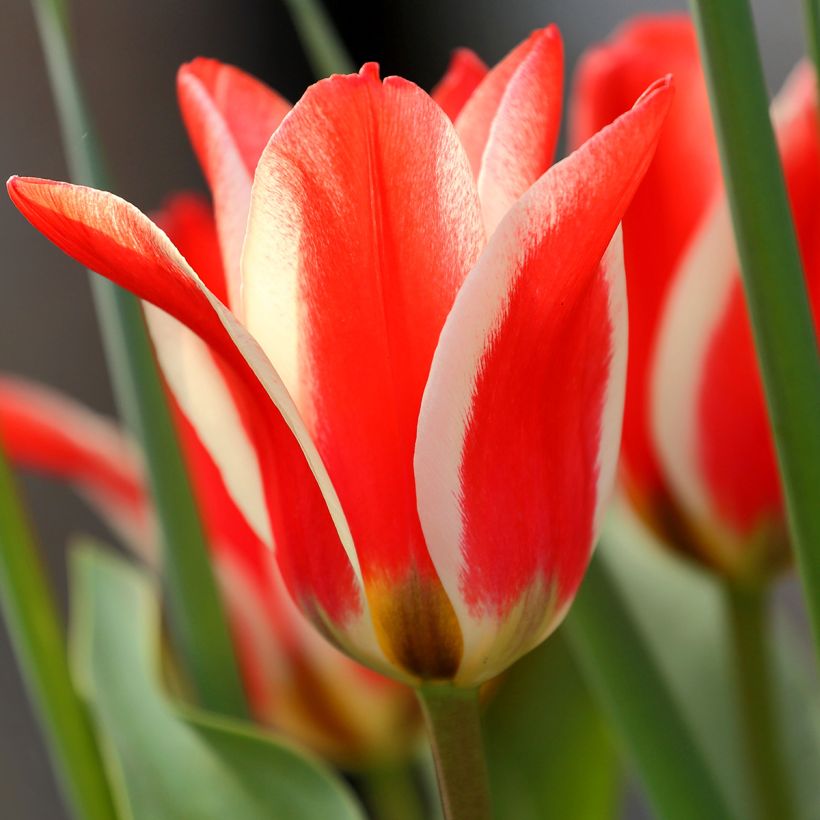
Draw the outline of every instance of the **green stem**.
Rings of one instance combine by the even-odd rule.
[[[775,684],[773,678],[767,619],[767,594],[765,589],[744,587],[730,582],[725,582],[725,595],[731,633],[733,639],[742,724],[744,728],[746,750],[761,820],[789,820],[795,816],[788,770],[784,760],[782,739],[778,729],[777,701]]]
[[[92,286],[114,390],[121,413],[137,437],[146,456],[150,486],[163,534],[164,568],[171,625],[176,647],[203,707],[237,717],[247,717],[247,709],[228,627],[213,575],[205,537],[138,300],[130,294],[93,274]],[[104,189],[110,188],[94,128],[84,102],[71,51],[66,7],[58,0],[32,0],[58,110],[70,172],[75,181]]]
[[[410,764],[395,764],[386,766],[373,767],[362,773],[359,778],[366,801],[374,817],[378,820],[423,820],[426,815],[422,802],[418,784],[413,775],[413,770]]]
[[[768,111],[767,95],[748,0],[691,0],[697,21],[739,254],[751,320],[780,465],[791,536],[818,650],[820,654],[820,506],[817,502],[817,490],[820,485],[820,426],[817,415],[820,404],[820,359],[786,189]]]
[[[0,603],[18,662],[45,735],[53,764],[67,801],[78,820],[114,820],[116,816],[101,757],[86,713],[71,683],[63,633],[47,578],[22,508],[13,478],[4,454],[0,450]]]
[[[636,622],[600,548],[591,563],[564,627],[590,686],[634,759],[648,795],[659,815],[671,820],[706,818],[710,820],[729,820],[732,816],[724,796],[663,675],[641,637],[640,627]]]
[[[804,0],[804,15],[806,23],[809,49],[816,70],[820,70],[820,0]]]
[[[320,78],[336,73],[346,74],[355,72],[355,67],[331,21],[329,16],[319,0],[285,0],[288,9],[315,75]]]
[[[423,711],[434,756],[440,795],[446,820],[489,820],[491,813],[487,770],[481,733],[478,689],[467,689],[444,685],[422,686],[416,690]]]

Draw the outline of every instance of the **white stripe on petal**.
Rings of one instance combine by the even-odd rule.
[[[208,346],[190,330],[168,314],[152,305],[145,304],[145,313],[149,329],[165,379],[186,417],[191,423],[219,469],[229,494],[258,537],[272,548],[273,542],[263,489],[263,481],[256,452],[247,434],[229,388]]]

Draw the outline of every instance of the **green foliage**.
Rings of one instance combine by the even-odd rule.
[[[363,816],[345,785],[318,763],[287,744],[237,722],[176,706],[164,691],[159,675],[160,619],[156,587],[147,575],[121,560],[87,545],[76,548],[72,557],[72,661],[78,687],[87,700],[103,741],[122,816],[145,820],[270,820],[275,817],[284,820],[362,820]]]
[[[487,709],[484,725],[495,817],[499,820],[539,820],[546,817],[579,820],[604,820],[615,816],[618,803],[620,765],[610,734],[560,631],[516,664],[504,678],[500,690]]]

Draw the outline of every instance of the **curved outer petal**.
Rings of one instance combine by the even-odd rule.
[[[454,121],[471,95],[487,73],[487,68],[483,61],[470,49],[462,48],[455,51],[443,77],[431,92],[431,96],[439,105],[448,117]]]
[[[9,457],[17,466],[41,472],[69,482],[78,490],[135,552],[151,565],[156,561],[156,526],[143,483],[141,460],[132,444],[113,423],[57,392],[19,378],[2,376],[0,380],[0,436]]]
[[[227,305],[236,312],[240,305],[240,257],[247,219],[253,175],[260,155],[269,138],[290,109],[289,103],[256,79],[234,67],[208,59],[200,58],[180,67],[177,83],[179,102],[185,123],[214,198],[223,262],[227,277]]]
[[[400,667],[421,677],[448,677],[460,658],[458,627],[429,560],[418,521],[412,463],[418,409],[436,341],[457,290],[484,243],[478,201],[470,170],[454,129],[440,108],[418,87],[395,76],[379,82],[376,66],[368,65],[359,75],[335,76],[310,88],[270,141],[257,169],[243,261],[245,308],[248,327],[270,358],[299,407],[337,490],[355,542],[377,630],[387,655]]]
[[[692,524],[705,556],[730,573],[760,570],[759,563],[782,561],[785,535],[784,515],[774,450],[744,297],[728,208],[722,192],[696,235],[675,278],[663,316],[653,369],[652,398],[654,440],[666,476]],[[805,63],[796,70],[773,105],[773,115],[816,324],[820,313],[820,142],[818,138],[816,92],[812,69]]]
[[[688,16],[680,14],[640,17],[618,30],[609,42],[585,54],[575,75],[570,114],[570,145],[578,146],[628,108],[642,89],[659,75],[669,72],[674,75],[676,94],[653,161],[624,218],[623,227],[630,321],[629,366],[623,437],[622,460],[628,491],[643,513],[652,514],[653,508],[663,504],[665,489],[650,438],[649,367],[663,301],[672,275],[719,182],[719,170],[705,83],[699,63],[696,36]]]
[[[23,214],[62,249],[84,264],[166,311],[195,331],[221,356],[234,375],[236,387],[242,390],[246,412],[259,455],[279,563],[289,590],[301,609],[316,623],[373,665],[384,665],[361,588],[361,572],[345,517],[320,457],[285,387],[260,348],[222,303],[208,291],[165,235],[137,209],[111,194],[69,184],[14,177],[7,183],[11,197]],[[310,552],[292,548],[306,544],[305,526],[310,529]]]
[[[487,234],[491,234],[508,210],[549,167],[552,161],[560,125],[563,83],[563,50],[559,31],[554,25],[534,33],[493,68],[465,105],[456,121],[456,126],[477,180]]]
[[[338,762],[355,765],[405,752],[416,726],[412,697],[407,689],[364,668],[341,653],[317,633],[291,601],[271,551],[254,532],[223,481],[223,475],[192,424],[182,415],[177,417],[187,460],[209,535],[215,567],[230,619],[244,680],[255,717],[262,723],[273,726]]]
[[[440,338],[422,403],[415,456],[415,469],[420,518],[431,556],[460,619],[465,637],[464,660],[456,681],[470,684],[493,676],[548,635],[566,609],[582,577],[613,477],[619,439],[625,375],[626,323],[623,276],[618,223],[650,161],[671,97],[669,79],[652,86],[630,111],[541,178],[507,215],[460,291]]]

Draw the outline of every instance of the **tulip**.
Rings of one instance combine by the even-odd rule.
[[[289,599],[268,548],[253,535],[226,491],[216,468],[189,425],[178,416],[185,451],[211,547],[215,569],[229,618],[251,707],[258,723],[282,731],[346,768],[361,768],[407,756],[418,727],[418,714],[409,691],[353,662],[316,634]],[[0,435],[11,459],[19,466],[70,482],[150,569],[158,569],[157,530],[138,452],[115,424],[62,395],[41,386],[7,376],[0,378]],[[207,212],[196,199],[176,200],[173,220],[191,222]]]
[[[677,94],[654,159],[623,221],[630,320],[630,358],[622,453],[623,487],[635,510],[667,542],[733,579],[764,577],[787,562],[788,550],[785,516],[772,439],[744,301],[730,219],[721,182],[705,84],[693,26],[684,14],[638,18],[617,32],[609,43],[591,50],[580,62],[574,89],[573,141],[579,142],[625,109],[631,90],[663,70],[675,73]],[[817,264],[814,260],[814,215],[820,194],[814,78],[806,65],[798,69],[772,108],[812,298],[817,310]]]
[[[451,121],[443,109],[416,85],[395,76],[381,81],[376,65],[318,82],[289,112],[279,97],[234,69],[199,60],[180,71],[179,87],[183,113],[213,195],[225,279],[185,258],[156,224],[113,194],[52,181],[12,177],[10,196],[27,219],[72,257],[154,305],[147,315],[160,364],[181,413],[194,430],[248,527],[273,550],[285,585],[296,605],[328,639],[367,665],[413,684],[448,681],[469,688],[491,678],[545,638],[561,620],[580,583],[615,475],[625,380],[626,326],[619,222],[651,158],[671,97],[671,80],[655,81],[628,111],[563,161],[551,166],[560,118],[561,42],[554,27],[536,32],[487,73]]]

